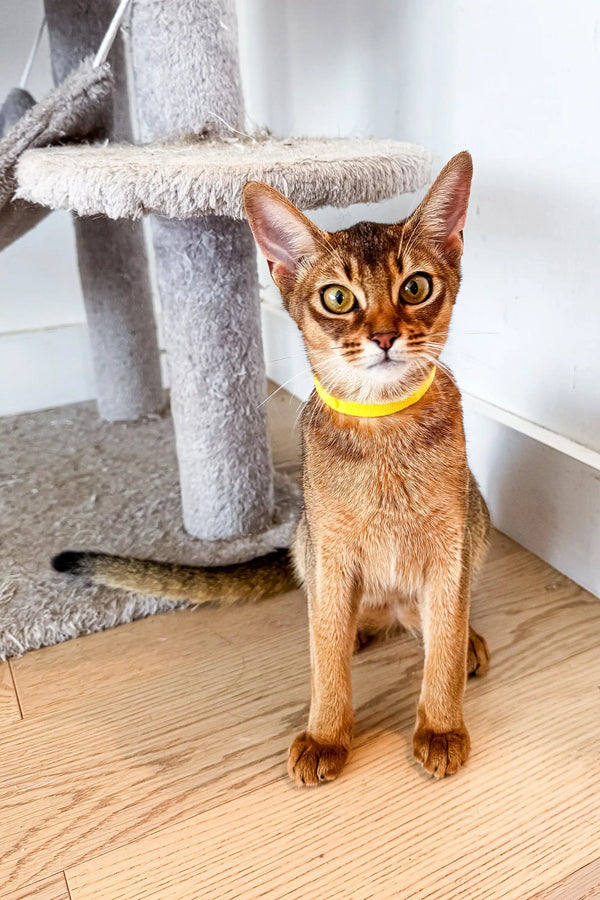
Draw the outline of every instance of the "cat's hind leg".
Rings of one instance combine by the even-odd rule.
[[[490,657],[489,651],[485,639],[479,634],[469,624],[469,637],[467,663],[467,673],[469,677],[473,676],[482,677],[486,675],[489,669]]]
[[[471,580],[476,576],[482,566],[488,551],[490,543],[490,532],[491,528],[489,511],[473,475],[469,471],[469,496],[467,526],[467,539],[469,543],[470,555]],[[489,668],[490,656],[486,640],[469,625],[469,638],[467,664],[467,672],[469,676],[481,677],[487,674]]]
[[[361,650],[376,639],[392,637],[404,631],[416,632],[420,629],[419,612],[415,604],[408,601],[403,597],[391,595],[386,603],[384,599],[376,603],[364,597],[359,608],[354,645],[354,652]]]
[[[378,638],[390,637],[403,630],[403,626],[395,613],[392,604],[372,605],[363,603],[359,609],[356,633],[354,644],[354,652],[359,652]]]
[[[415,612],[413,607],[408,606],[400,607],[392,603],[388,605],[381,605],[375,606],[361,605],[358,616],[356,635],[354,643],[354,653],[358,653],[378,639],[384,639],[405,631],[416,633],[420,630],[418,616]],[[469,625],[468,653],[467,658],[467,676],[472,677],[483,677],[488,673],[490,662],[490,654],[485,638],[477,632]]]

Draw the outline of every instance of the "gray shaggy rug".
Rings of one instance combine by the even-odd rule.
[[[276,473],[277,518],[270,531],[258,537],[206,543],[189,537],[182,529],[177,470],[172,423],[169,415],[150,417],[137,422],[106,423],[99,420],[93,403],[87,403],[0,419],[0,660],[23,652],[108,628],[153,613],[175,608],[176,603],[82,584],[52,571],[49,562],[52,555],[64,549],[86,549],[193,564],[216,564],[247,559],[288,544],[299,506],[299,489],[293,477],[281,471]],[[269,402],[270,416],[290,421],[289,402],[280,395]],[[280,468],[296,473],[297,459],[288,447],[288,458]]]

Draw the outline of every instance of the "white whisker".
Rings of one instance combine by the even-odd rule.
[[[280,385],[277,388],[277,389],[267,396],[256,408],[257,410],[267,403],[282,389],[296,378],[307,373],[307,372],[312,371],[311,366],[303,369],[296,373]]]
[[[401,261],[402,256],[402,252],[404,237],[407,220],[403,223],[403,224],[400,243],[397,256],[397,260]]]

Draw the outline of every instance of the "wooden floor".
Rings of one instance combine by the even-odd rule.
[[[422,775],[409,750],[422,667],[422,651],[409,635],[367,647],[354,661],[356,736],[350,763],[338,781],[309,790],[295,789],[285,775],[286,746],[307,718],[309,688],[305,602],[299,592],[252,607],[178,611],[32,653],[0,665],[0,897],[15,900],[195,900],[199,898],[428,898],[576,900],[600,896],[600,602],[499,533],[472,602],[474,626],[487,637],[493,656],[489,677],[467,684],[466,715],[473,742],[472,760],[457,776],[438,782]],[[287,434],[295,411],[281,395],[272,404],[278,435]],[[293,441],[278,439],[279,461],[292,469],[297,459]]]

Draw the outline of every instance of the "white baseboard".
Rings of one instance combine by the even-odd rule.
[[[600,597],[600,472],[568,455],[496,421],[471,410],[467,401],[465,405],[465,423],[470,464],[488,502],[496,527],[596,595]]]
[[[470,395],[464,394],[465,424],[470,464],[488,502],[496,527],[596,595],[600,597],[600,454]],[[298,329],[283,310],[263,304],[263,330],[268,376],[302,399],[306,399],[312,387]]]
[[[78,323],[53,328],[0,334],[0,417],[90,400],[95,397],[95,385],[86,323]],[[299,371],[307,366],[299,332],[285,312],[263,302],[263,327],[268,376],[280,384],[297,373],[290,371],[289,366],[294,360]],[[290,381],[288,389],[297,396],[307,396],[313,381],[306,372]],[[163,357],[163,381],[168,384],[168,376]]]
[[[96,395],[87,328],[85,322],[56,327],[0,334],[0,417],[59,406],[94,399]],[[271,360],[267,366],[267,375],[279,384],[289,378],[290,357],[295,358],[300,369],[307,366],[299,333],[287,314],[274,306],[262,303],[266,360]],[[308,396],[313,380],[305,373],[304,378],[293,378],[288,389],[298,396]],[[163,352],[161,358],[164,385],[168,385],[168,373]]]

